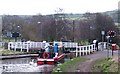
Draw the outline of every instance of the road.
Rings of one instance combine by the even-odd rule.
[[[108,56],[108,51],[106,50],[102,50],[104,51],[93,52],[95,53],[88,55],[82,57],[90,59],[86,61],[79,64],[79,66],[73,71],[76,72],[92,72],[91,68],[94,64],[96,60],[104,58],[107,58]],[[109,50],[109,57],[112,57],[112,52],[113,51]],[[118,52],[120,52],[120,51],[114,51],[114,55],[117,56],[118,56]]]

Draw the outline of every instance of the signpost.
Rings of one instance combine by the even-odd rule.
[[[12,33],[11,32],[7,32],[7,36],[9,39],[9,43],[10,41],[11,36],[12,38]]]
[[[105,31],[101,31],[102,37],[102,42],[104,42],[104,39]]]
[[[110,40],[110,43],[112,43],[111,47],[112,47],[112,57],[113,55],[114,52],[113,51],[116,50],[116,45],[113,40],[113,39],[116,35],[116,32],[114,31],[108,31],[108,35]]]
[[[110,36],[106,36],[107,40],[107,44],[108,42],[107,47],[107,56],[109,59],[109,40]]]
[[[17,37],[21,36],[20,35],[19,32],[14,32],[12,33],[12,37],[16,38],[15,39],[15,43],[17,41]]]

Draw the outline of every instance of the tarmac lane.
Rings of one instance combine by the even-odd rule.
[[[75,68],[74,72],[92,72],[91,67],[92,69],[92,65],[94,65],[95,61],[99,59],[105,58],[112,57],[112,52],[113,51],[109,50],[109,57],[108,54],[108,50],[102,50],[104,51],[93,52],[95,53],[88,55],[82,57],[89,59],[84,62],[80,63],[76,69]],[[120,50],[116,50],[115,52],[114,50],[114,56],[119,56],[120,54],[119,55]]]

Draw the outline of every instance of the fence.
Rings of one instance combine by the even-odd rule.
[[[74,42],[63,42],[64,47],[67,48],[76,48],[78,45],[78,43]]]
[[[29,49],[32,48],[43,48],[44,46],[43,42],[9,42],[8,45],[8,50],[14,49],[12,50],[16,51],[18,48],[20,51],[27,50],[25,51],[29,52]],[[72,42],[53,42],[53,44],[58,43],[60,46],[60,44],[64,44],[64,47],[67,48],[77,48],[75,47],[79,44]]]
[[[76,48],[77,45],[78,47],[78,43],[74,42],[53,42],[53,44],[58,43],[56,44],[62,45],[66,48]]]
[[[77,47],[75,53],[76,51],[76,56],[88,55],[89,54],[92,52],[96,51],[95,44],[90,44],[92,45],[83,46],[79,46]]]
[[[76,47],[76,51],[72,51],[76,53],[76,58],[78,56],[87,55],[91,54],[91,53],[96,51],[96,49],[95,44],[91,44],[91,45],[82,46],[78,46]],[[99,43],[98,44],[98,48],[99,50],[103,50],[107,48],[107,42],[101,42]]]
[[[65,48],[72,48],[76,49],[72,51],[71,49],[70,52],[75,52],[76,56],[88,55],[89,54],[96,51],[95,44],[88,45],[84,46],[79,46],[78,43],[72,42],[54,42],[55,45],[55,43],[62,44],[63,44]],[[32,48],[43,48],[43,42],[9,42],[8,45],[8,50],[14,49],[12,50],[16,51],[18,48],[20,51],[27,50],[25,51],[29,52],[29,49]],[[102,42],[98,44],[98,49],[101,50],[105,48],[106,48],[106,44],[108,44],[106,42]]]
[[[14,49],[12,50],[16,51],[16,49],[20,49],[20,51],[27,50],[25,51],[29,52],[29,48],[42,48],[43,47],[43,43],[41,42],[9,42],[8,45],[8,50]]]

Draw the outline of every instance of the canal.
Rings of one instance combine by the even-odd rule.
[[[0,72],[42,72],[40,73],[44,72],[42,73],[46,72],[50,72],[56,67],[53,65],[37,65],[36,58],[37,57],[26,57],[28,58],[23,58],[9,59],[0,60]]]

